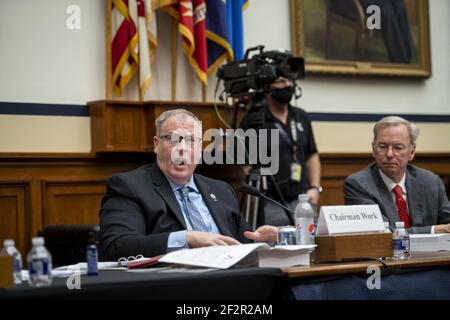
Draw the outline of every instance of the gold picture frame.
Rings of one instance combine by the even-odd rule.
[[[291,0],[291,25],[292,49],[295,56],[304,57],[306,73],[387,76],[426,78],[431,76],[431,67],[428,1],[424,0],[308,0]],[[364,12],[370,2],[377,4],[382,17],[380,29],[370,30],[367,25],[370,14]],[[401,8],[392,8],[393,4]],[[397,19],[399,14],[402,19]],[[403,24],[397,22],[402,20]]]

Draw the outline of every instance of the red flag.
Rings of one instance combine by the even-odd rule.
[[[116,95],[121,95],[122,91],[137,70],[138,64],[138,36],[135,22],[132,19],[128,5],[128,0],[112,0],[112,13],[111,17],[112,21],[112,39],[111,48],[112,58],[111,62],[112,66],[112,73],[113,89]]]
[[[183,38],[183,49],[191,65],[195,70],[200,80],[206,85],[207,83],[207,57],[206,34],[206,6],[204,0],[178,0],[178,2],[165,8],[171,15],[179,21],[178,25],[178,29]]]
[[[113,89],[116,95],[121,95],[122,91],[137,71],[139,66],[140,71],[139,88],[142,96],[150,85],[152,81],[150,63],[156,47],[156,27],[153,9],[152,11],[151,0],[112,0],[111,25],[112,29],[111,58]]]

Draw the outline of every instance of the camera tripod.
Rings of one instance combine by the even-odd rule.
[[[249,174],[248,184],[262,194],[263,199],[268,189],[267,179],[269,179],[275,191],[281,202],[281,205],[272,200],[272,201],[279,205],[283,210],[287,216],[288,220],[291,225],[294,225],[294,218],[291,212],[288,211],[286,207],[286,202],[273,176],[271,175],[261,175],[259,167],[252,167]],[[255,229],[259,226],[266,224],[265,219],[264,201],[259,202],[259,196],[257,196],[246,194],[243,202],[245,207],[243,214],[247,222]]]

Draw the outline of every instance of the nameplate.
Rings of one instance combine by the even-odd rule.
[[[322,206],[320,211],[317,234],[320,235],[329,235],[347,233],[376,232],[384,232],[384,224],[380,210],[378,205],[354,205],[352,206]]]

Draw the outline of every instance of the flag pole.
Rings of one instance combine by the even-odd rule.
[[[141,56],[141,50],[139,46],[139,60],[139,61],[137,69],[137,79],[136,77],[137,83],[137,87],[139,102],[142,103],[143,101],[143,93],[141,89],[141,80],[140,82],[141,76],[141,65],[142,61]],[[139,37],[138,47],[141,40],[141,39]],[[137,24],[137,28],[139,28],[138,23]],[[139,35],[139,32],[138,33]]]
[[[201,81],[202,91],[202,102],[206,102],[207,100],[207,86],[202,82]]]
[[[174,19],[171,19],[172,23],[171,30],[171,97],[172,101],[176,101],[176,96],[177,70],[178,36],[178,21]]]
[[[142,103],[143,101],[143,93],[141,89],[140,78],[141,71],[139,66],[138,68],[137,73],[137,83],[138,81],[137,87],[139,99],[139,102]],[[140,61],[139,63],[141,63]]]
[[[106,51],[105,68],[106,88],[105,95],[107,100],[112,99],[111,90],[112,85],[111,56],[111,32],[112,6],[112,0],[106,0]]]

